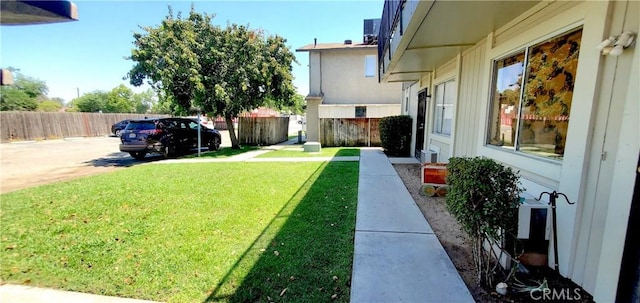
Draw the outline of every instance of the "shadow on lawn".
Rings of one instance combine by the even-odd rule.
[[[160,154],[147,154],[143,160],[137,160],[125,152],[113,152],[104,157],[93,159],[83,162],[84,164],[96,167],[131,167],[137,165],[164,160],[166,159]],[[244,147],[244,146],[240,149],[233,149],[229,147],[222,148],[216,151],[209,151],[204,148],[201,151],[201,158],[225,158],[241,154],[247,152],[260,149],[259,147],[251,147],[253,146]],[[177,156],[179,158],[197,158],[197,149],[192,149],[189,153]]]
[[[360,153],[358,148],[341,148],[335,155],[335,157],[350,156],[356,156]]]
[[[93,159],[83,162],[83,164],[96,167],[129,167],[146,163],[158,161],[163,160],[163,157],[161,155],[153,154],[149,154],[142,160],[137,160],[132,157],[127,153],[123,152],[114,152],[104,157]]]
[[[230,157],[234,156],[248,152],[261,149],[257,146],[243,146],[239,149],[234,149],[230,147],[223,147],[216,151],[207,151],[203,149],[200,158],[219,158]],[[197,149],[195,149],[189,154],[184,156],[183,158],[197,158]]]
[[[213,289],[205,302],[260,302],[283,301],[308,302],[330,301],[345,302],[349,301],[357,196],[358,162],[326,162],[316,171],[272,219],[262,233],[242,255],[224,277]]]

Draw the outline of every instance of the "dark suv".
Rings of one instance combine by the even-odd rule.
[[[179,118],[156,118],[154,119],[131,120],[125,129],[120,134],[121,143],[119,147],[120,151],[127,152],[134,158],[139,160],[144,158],[147,153],[156,153],[161,154],[166,158],[181,154],[187,153],[198,147],[198,124],[195,119]],[[210,150],[217,150],[221,142],[221,135],[217,130],[208,128],[201,124],[201,146],[206,147]]]
[[[111,126],[111,130],[114,135],[118,137],[120,137],[120,134],[123,129],[125,129],[128,124],[130,120],[131,119],[126,119],[115,123]]]

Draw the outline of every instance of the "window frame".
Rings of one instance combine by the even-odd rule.
[[[432,118],[431,133],[432,135],[441,136],[447,138],[451,138],[453,133],[455,113],[455,109],[457,101],[457,93],[456,80],[453,76],[452,78],[447,78],[442,81],[438,82],[434,85],[432,90],[433,98],[432,97],[433,103],[431,117]],[[452,112],[451,125],[449,125],[449,133],[443,132],[445,111],[447,107],[446,105],[450,105]],[[444,90],[442,98],[442,110],[438,112],[438,87],[442,85]],[[450,83],[453,89],[453,96],[447,95],[447,84]],[[438,113],[442,113],[441,119],[437,121],[436,117]],[[452,103],[446,103],[447,96],[450,96]],[[438,132],[436,124],[440,120],[440,129]]]
[[[580,128],[572,127],[572,125],[590,125],[590,117],[595,109],[592,104],[588,103],[583,106],[577,106],[572,111],[572,120],[569,126],[568,136],[571,142],[566,143],[571,153],[565,155],[564,161],[559,161],[505,149],[498,146],[486,144],[487,128],[489,124],[493,77],[493,61],[501,59],[513,54],[527,45],[534,45],[557,36],[582,28],[583,32],[583,42],[593,38],[595,33],[586,29],[583,15],[577,14],[569,14],[555,17],[533,28],[528,32],[517,35],[487,50],[484,71],[482,107],[484,114],[478,126],[481,130],[477,132],[478,143],[476,152],[477,156],[482,156],[493,159],[520,171],[521,177],[549,188],[558,188],[566,164],[575,166],[583,162],[583,156],[587,151],[584,145],[575,144],[589,139],[588,127]],[[579,100],[588,100],[593,96],[598,76],[582,73],[577,74],[574,90],[574,99]],[[583,71],[598,68],[600,55],[581,51],[589,48],[583,43],[580,48],[582,58],[578,65],[578,70]],[[533,33],[543,33],[538,35]]]
[[[530,41],[510,50],[499,56],[496,56],[490,60],[489,68],[490,72],[489,77],[489,90],[487,106],[487,112],[482,141],[483,147],[494,149],[533,159],[561,165],[564,159],[564,153],[558,158],[548,157],[521,150],[522,120],[525,92],[529,83],[528,79],[530,71],[531,50],[541,45],[553,40],[572,35],[577,31],[581,31],[580,44],[579,51],[583,50],[584,26],[581,24],[567,27],[544,36],[544,37]],[[496,101],[495,93],[499,80],[497,74],[498,72],[497,63],[508,58],[517,56],[519,54],[523,54],[523,65],[521,85],[518,94],[518,101],[517,116],[514,138],[511,146],[504,146],[491,143],[492,139],[492,124],[496,122],[494,115],[496,114],[493,108]],[[568,129],[564,135],[568,137],[569,132]],[[577,90],[574,86],[571,94]],[[579,64],[580,58],[577,59]],[[574,99],[572,96],[572,104]],[[567,118],[571,116],[570,113]]]
[[[365,55],[364,58],[364,77],[367,78],[375,78],[377,75],[377,56],[375,55]]]

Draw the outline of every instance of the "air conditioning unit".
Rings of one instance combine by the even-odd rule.
[[[363,36],[364,36],[363,42],[366,44],[372,44],[377,41],[378,32],[380,27],[381,19],[365,19],[364,22]]]
[[[518,225],[517,238],[521,239],[544,240],[549,240],[551,231],[552,210],[550,205],[536,200],[531,196],[530,196],[525,193],[521,199],[521,203],[518,210]]]
[[[423,163],[436,163],[438,160],[438,154],[436,151],[428,150],[422,150],[421,153],[420,157],[420,161]]]

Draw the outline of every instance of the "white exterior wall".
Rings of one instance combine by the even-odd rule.
[[[377,75],[373,77],[365,77],[365,55],[375,55],[377,58],[377,48],[372,47],[363,49],[347,49],[325,50],[321,50],[321,73],[322,91],[324,94],[323,104],[401,104],[402,88],[402,83],[378,83],[378,79]]]
[[[307,97],[306,100],[307,104],[306,113],[307,119],[306,132],[307,142],[319,142],[319,120],[318,116],[319,106],[322,102],[321,98],[311,98]]]
[[[592,135],[593,115],[595,110],[599,71],[601,56],[594,48],[603,38],[608,5],[606,2],[560,3],[550,4],[521,22],[527,22],[526,27],[518,22],[509,25],[510,29],[495,37],[511,37],[507,39],[488,39],[497,44],[487,47],[488,59],[497,58],[523,46],[558,34],[578,26],[583,26],[583,32],[578,70],[576,79],[565,153],[563,161],[551,161],[509,152],[486,146],[479,147],[479,153],[496,159],[521,170],[522,175],[534,183],[566,194],[571,201],[576,201],[577,205],[570,205],[559,200],[557,209],[558,223],[557,228],[560,272],[593,293],[595,287],[591,280],[597,276],[596,270],[600,255],[592,255],[587,262],[586,254],[589,249],[599,248],[602,242],[602,236],[594,227],[600,224],[593,212],[596,203],[586,195],[584,190],[589,187],[594,188],[597,180],[587,181],[589,157],[599,153],[590,146]],[[486,119],[482,119],[482,125],[477,125],[483,130],[479,135],[479,141],[483,143],[486,131]],[[527,190],[534,196],[539,196],[539,191]],[[488,100],[485,100],[484,108],[488,108]],[[586,241],[593,232],[595,237]],[[487,80],[491,73],[487,68]],[[605,205],[607,201],[601,201],[599,205]],[[550,263],[554,262],[552,253]]]
[[[307,141],[319,141],[319,128],[320,118],[355,118],[355,106],[366,106],[366,118],[379,118],[387,116],[397,115],[401,113],[402,83],[378,83],[378,76],[370,77],[365,77],[365,55],[377,56],[377,47],[359,48],[321,49],[309,51],[309,94],[306,98],[307,104]]]
[[[419,88],[419,82],[415,82],[410,84],[408,83],[404,84],[402,107],[402,115],[409,115],[412,120],[412,128],[410,154],[413,157],[415,157],[414,152],[415,151],[417,124],[416,126],[417,112],[417,104]]]
[[[309,52],[309,96],[321,96],[321,75],[320,71],[321,63],[321,54],[318,52]]]
[[[609,202],[607,206],[606,215],[603,231],[604,237],[602,242],[600,254],[601,258],[598,267],[598,275],[595,281],[596,287],[594,293],[597,301],[606,301],[615,297],[619,274],[624,247],[619,244],[624,243],[628,224],[620,224],[629,220],[629,204],[633,197],[634,180],[636,176],[632,169],[637,163],[640,152],[640,136],[638,132],[640,128],[640,95],[638,87],[640,83],[640,52],[637,42],[632,56],[629,51],[620,57],[619,66],[630,67],[628,83],[621,81],[617,82],[613,90],[618,94],[627,94],[625,99],[624,95],[612,97],[612,100],[624,100],[624,107],[621,114],[617,147],[612,170],[611,189],[606,198]],[[639,3],[635,1],[626,14],[636,13],[635,23],[628,21],[623,29],[640,33],[640,28],[637,15],[640,10]],[[625,20],[633,20],[628,16]]]
[[[593,288],[595,300],[605,301],[615,297],[626,232],[638,158],[640,151],[640,136],[638,132],[640,125],[639,94],[640,54],[637,41],[635,47],[627,50],[619,57],[608,56],[603,58],[602,81],[596,119],[595,129],[602,128],[606,129],[602,137],[595,137],[592,149],[601,148],[599,153],[607,156],[604,161],[593,152],[590,163],[600,163],[599,171],[589,169],[589,184],[585,190],[585,200],[589,202],[584,209],[578,235],[578,248],[586,246],[585,258],[576,260],[585,262],[585,285]],[[610,6],[613,18],[606,33],[617,35],[624,31],[631,31],[638,34],[640,27],[640,2],[636,1],[616,2]],[[585,215],[590,212],[592,218],[590,222]],[[588,235],[581,229],[591,229]]]
[[[640,111],[638,107],[639,68],[638,45],[626,50],[621,57],[603,56],[594,47],[607,37],[620,34],[624,29],[639,33],[638,18],[640,3],[636,1],[606,1],[564,2],[543,2],[503,27],[490,34],[471,49],[460,55],[453,75],[448,74],[451,62],[437,70],[429,86],[429,94],[433,94],[433,87],[448,78],[456,79],[458,90],[454,127],[450,140],[432,134],[433,101],[428,102],[426,148],[429,144],[440,147],[441,156],[448,153],[453,156],[484,156],[492,158],[519,170],[528,193],[536,197],[543,191],[556,190],[565,194],[577,205],[569,205],[563,201],[558,201],[558,220],[559,264],[561,274],[570,278],[595,296],[596,301],[613,302],[615,297],[639,151]],[[530,44],[539,42],[581,26],[583,30],[579,62],[565,152],[563,161],[556,161],[508,151],[485,145],[487,125],[492,61]],[[415,119],[417,90],[411,85],[409,107]],[[549,266],[553,264],[553,248],[549,247]],[[603,152],[608,156],[602,160]]]
[[[632,0],[624,1],[544,1],[499,29],[491,33],[484,39],[432,73],[424,73],[419,82],[405,86],[402,110],[407,111],[414,120],[413,135],[417,116],[417,94],[425,87],[432,96],[436,84],[455,78],[458,87],[454,124],[450,138],[432,134],[433,102],[430,98],[427,105],[425,140],[424,148],[435,147],[440,149],[440,162],[448,154],[454,156],[487,156],[519,170],[522,182],[528,193],[536,197],[542,192],[558,191],[566,194],[576,205],[570,205],[560,200],[557,208],[559,264],[561,274],[571,279],[593,295],[597,302],[611,302],[615,301],[640,148],[640,47],[637,41],[619,57],[601,55],[595,46],[609,36],[619,36],[624,30],[639,34],[640,2]],[[542,158],[485,145],[488,120],[493,60],[578,27],[583,27],[580,53],[564,159],[559,161]],[[553,247],[549,247],[549,265],[553,266]]]
[[[444,163],[448,163],[448,159],[452,156],[452,149],[451,144],[456,132],[456,128],[455,124],[457,120],[455,111],[457,111],[458,103],[459,83],[458,78],[460,65],[461,61],[459,56],[454,59],[439,67],[432,75],[433,76],[429,90],[432,97],[428,99],[427,106],[427,130],[426,134],[428,139],[426,140],[425,149],[435,151],[438,153],[437,162]],[[435,86],[448,81],[454,81],[454,86],[456,90],[454,93],[456,101],[455,102],[455,109],[452,121],[452,126],[451,135],[443,135],[435,133],[434,132],[435,96]]]
[[[456,132],[453,145],[452,156],[460,157],[465,156],[472,156],[476,155],[478,144],[477,128],[474,126],[480,124],[485,118],[482,114],[481,99],[486,98],[483,77],[487,68],[486,51],[486,42],[483,40],[469,50],[465,51],[462,55],[458,89],[459,91],[456,109]]]

